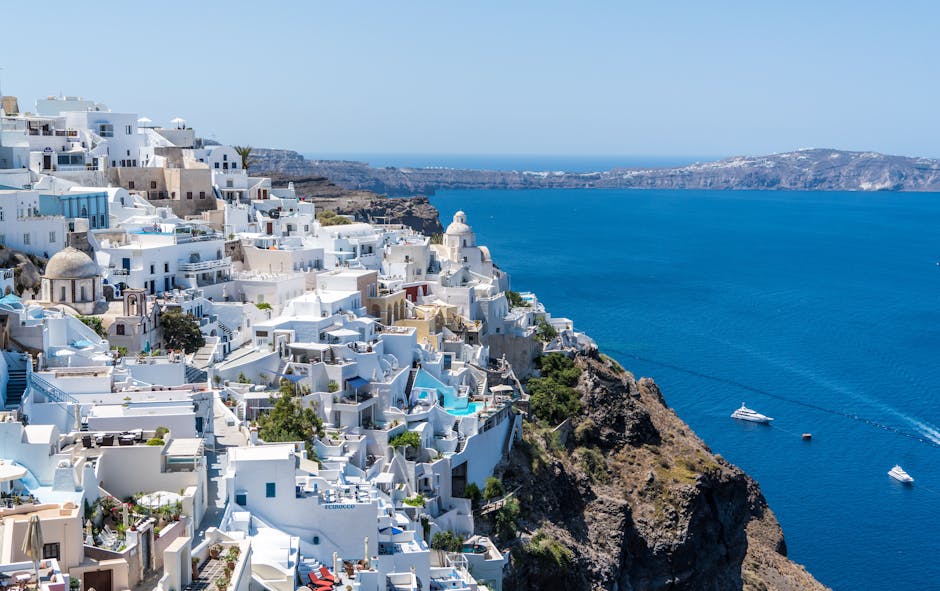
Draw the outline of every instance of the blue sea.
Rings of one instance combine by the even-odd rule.
[[[821,581],[837,590],[940,588],[940,266],[940,195],[901,193],[749,192],[588,190],[488,191],[443,191],[432,198],[446,224],[455,211],[463,208],[481,243],[489,246],[499,266],[510,273],[514,290],[534,291],[554,315],[569,317],[637,376],[651,376],[660,384],[667,401],[710,447],[757,479],[783,527],[791,558],[807,567]],[[742,403],[776,419],[771,427],[735,422],[728,415]],[[885,474],[897,462],[917,480],[912,488],[899,485]],[[812,442],[801,441],[803,432],[812,432]]]

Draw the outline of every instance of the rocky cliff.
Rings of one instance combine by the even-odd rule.
[[[443,233],[438,212],[430,203],[427,197],[419,196],[391,199],[368,190],[351,190],[340,187],[323,176],[296,175],[292,172],[286,173],[276,172],[271,175],[274,186],[282,186],[292,183],[298,195],[315,203],[317,211],[331,210],[343,215],[353,215],[356,220],[372,223],[384,223],[405,224],[428,236]]]
[[[515,447],[501,475],[504,485],[519,501],[518,535],[508,543],[512,559],[503,587],[508,591],[534,591],[543,589],[643,591],[814,590],[826,589],[800,566],[788,560],[782,532],[757,483],[739,469],[717,456],[668,408],[656,384],[647,377],[638,381],[609,358],[595,354],[576,358],[575,363],[580,372],[576,387],[581,407],[559,430],[527,421],[524,440]],[[498,519],[483,520],[482,527],[499,531]]]
[[[622,168],[586,173],[531,171],[496,171],[441,168],[374,168],[363,162],[320,160],[306,160],[298,153],[286,150],[257,149],[253,154],[255,171],[263,173],[326,177],[341,187],[353,190],[366,190],[393,195],[431,194],[442,189],[627,188],[672,189],[831,190],[854,191],[940,191],[940,160],[825,149],[813,149],[763,156],[743,156],[673,168]]]

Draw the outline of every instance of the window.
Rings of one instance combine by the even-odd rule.
[[[4,215],[3,208],[0,208],[0,222],[4,221]]]
[[[176,198],[176,192],[174,191],[172,192],[171,193],[171,198],[174,199]]]
[[[116,335],[122,336],[125,335],[125,325],[121,324],[117,324],[116,327]]]
[[[230,179],[226,181],[226,188],[233,188],[233,180]]]
[[[99,126],[99,135],[102,137],[113,137],[114,135],[113,125],[106,123],[100,123]]]
[[[135,189],[135,181],[129,181],[128,184],[128,189],[132,189],[131,190]]]
[[[223,161],[227,161],[227,154],[223,154]]]
[[[60,299],[61,303],[66,301],[66,288],[65,286],[61,286],[60,291]]]
[[[220,168],[220,164],[219,162],[215,162],[213,167],[217,169]]]
[[[155,265],[151,264],[150,267],[150,274],[154,274],[155,272]]]
[[[164,272],[168,273],[169,271],[169,264],[170,263],[166,262],[164,264]]]
[[[126,156],[130,156],[131,155],[130,150],[126,150]]]
[[[105,219],[105,215],[103,214],[99,214],[99,227],[104,227],[106,224]]]
[[[204,199],[206,198],[206,194],[205,191],[200,191],[199,193],[199,197],[200,199]],[[3,220],[1,219],[0,219],[1,222]]]
[[[223,170],[228,170],[229,165],[228,164],[226,161],[224,164],[223,162]]]
[[[186,198],[191,200],[192,198],[193,200],[193,192],[191,191],[187,191],[186,194]]]
[[[130,125],[126,125],[125,128],[125,134],[127,135],[131,135],[132,133],[132,126]],[[128,154],[129,156],[129,151]]]
[[[50,231],[49,236],[49,242],[51,243],[55,243],[56,239],[55,235],[56,236],[54,231]]]
[[[53,559],[60,560],[60,545],[57,541],[56,543],[47,543],[43,544],[42,556],[44,560],[49,559]]]
[[[157,184],[156,181],[151,181],[150,183],[150,187],[151,189],[155,189],[157,188]]]
[[[266,498],[272,498],[276,497],[276,483],[272,482],[268,482],[266,485]]]
[[[30,243],[30,236],[27,232],[26,234],[25,232],[23,241],[25,245],[29,245]]]
[[[247,497],[246,493],[236,493],[235,497],[235,501],[238,505],[243,507],[247,505]]]

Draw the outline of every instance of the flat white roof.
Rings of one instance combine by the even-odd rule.
[[[165,455],[180,456],[201,456],[203,448],[203,439],[199,438],[173,438],[164,450]]]
[[[233,459],[237,461],[247,461],[278,460],[288,458],[294,453],[294,446],[291,444],[279,444],[277,445],[262,445],[250,447],[240,447],[230,449],[228,453],[234,455]]]

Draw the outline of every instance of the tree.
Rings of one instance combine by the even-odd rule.
[[[431,541],[430,545],[432,549],[448,552],[460,552],[464,541],[463,537],[449,530],[435,533]]]
[[[253,150],[251,146],[234,146],[236,153],[240,156],[241,160],[242,168],[247,172],[249,167],[252,163],[251,154]]]
[[[313,458],[311,439],[322,432],[322,421],[313,409],[301,407],[300,399],[283,392],[276,398],[272,409],[258,417],[259,437],[267,442],[281,442],[304,441],[307,447],[308,457]]]
[[[107,338],[108,334],[106,329],[104,328],[101,317],[97,316],[88,316],[78,315],[77,318],[83,323],[93,330],[94,330],[97,335],[103,338]]]
[[[194,316],[175,311],[167,311],[162,314],[160,318],[163,333],[165,348],[182,350],[191,354],[201,347],[205,345],[205,338],[200,331],[198,322]]]
[[[502,482],[497,478],[492,476],[487,478],[483,493],[483,498],[488,501],[501,497],[504,493]]]
[[[544,319],[540,319],[537,326],[536,332],[536,336],[540,341],[545,342],[551,341],[553,339],[557,336],[557,331],[548,323]]]
[[[521,307],[528,307],[528,305],[518,292],[508,290],[506,292],[506,296],[509,303],[512,308]]]

